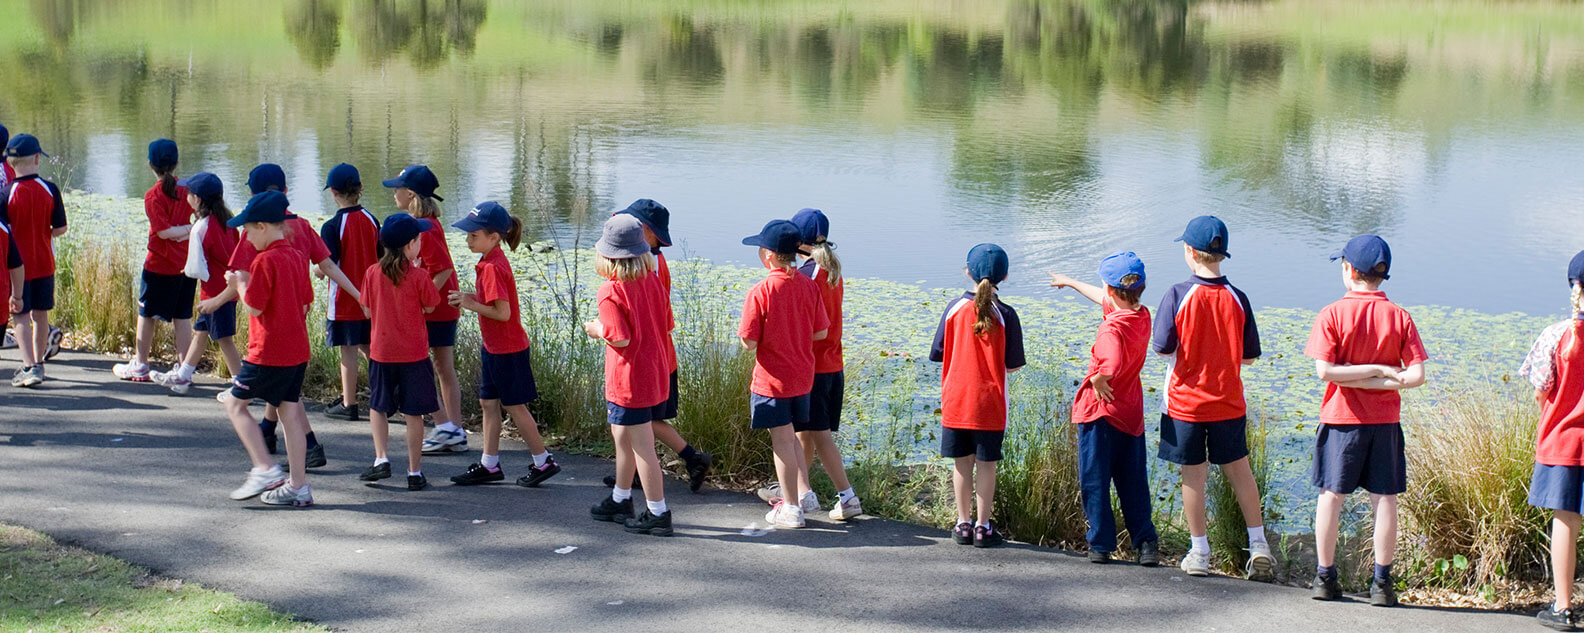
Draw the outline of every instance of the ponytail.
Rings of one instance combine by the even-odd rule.
[[[385,248],[381,254],[379,261],[379,265],[383,274],[392,281],[393,285],[400,286],[404,277],[413,266],[403,253],[406,245],[402,247],[394,248]]]
[[[417,207],[413,215],[418,218],[433,218],[438,219],[440,214],[440,207],[438,201],[431,197],[415,194],[415,200]]]
[[[167,198],[174,200],[178,199],[177,184],[177,179],[175,175],[176,164],[166,165],[151,165],[151,167],[159,179],[161,191]]]
[[[974,303],[978,317],[973,328],[975,335],[983,335],[989,332],[993,324],[995,307],[992,300],[995,292],[995,286],[987,277],[979,281],[975,288]]]
[[[827,271],[827,281],[831,287],[837,286],[841,280],[841,263],[834,250],[836,245],[822,236],[815,241],[811,250],[810,258],[821,268]]]
[[[502,234],[502,239],[514,252],[520,244],[523,228],[522,222],[514,216],[510,216],[510,227],[506,233]]]
[[[1572,332],[1567,349],[1560,351],[1564,354],[1571,352],[1577,346],[1579,338],[1584,335],[1584,285],[1575,282],[1571,284],[1570,297],[1573,314],[1571,325]]]

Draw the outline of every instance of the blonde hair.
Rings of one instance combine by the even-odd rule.
[[[810,257],[819,267],[827,271],[827,282],[833,288],[841,282],[841,263],[834,250],[837,245],[828,241],[824,236],[820,236],[812,245]]]
[[[1572,282],[1570,289],[1570,299],[1573,312],[1573,318],[1571,323],[1573,337],[1571,335],[1567,349],[1559,350],[1559,354],[1570,354],[1578,345],[1579,336],[1584,336],[1584,318],[1580,317],[1584,314],[1584,287],[1577,282]]]
[[[604,278],[620,281],[636,281],[641,280],[658,270],[657,262],[652,254],[646,253],[639,257],[621,258],[612,259],[596,253],[595,262],[595,269],[597,274]]]
[[[974,303],[978,317],[973,327],[974,333],[978,335],[984,335],[989,332],[994,324],[994,312],[995,308],[992,301],[995,293],[995,285],[987,278],[983,278],[976,284],[974,299]]]
[[[1218,263],[1226,259],[1226,255],[1212,252],[1193,249],[1193,257],[1196,262],[1202,265],[1208,265]],[[1221,248],[1220,239],[1212,239],[1211,243],[1209,244],[1210,248]]]
[[[439,202],[434,198],[421,195],[414,192],[415,200],[415,207],[413,215],[419,218],[439,218],[441,209]]]
[[[779,253],[771,251],[771,261],[778,267],[782,269],[791,270],[796,262],[796,255]]]

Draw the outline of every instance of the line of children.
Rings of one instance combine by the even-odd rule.
[[[188,237],[183,275],[199,283],[198,314],[192,325],[193,336],[176,370],[169,372],[150,372],[152,382],[168,387],[177,394],[185,394],[190,388],[193,377],[211,339],[219,348],[230,375],[237,375],[241,369],[241,358],[233,340],[236,330],[236,300],[221,298],[225,292],[227,263],[239,242],[238,232],[225,224],[233,217],[224,200],[222,181],[212,173],[201,172],[177,183],[186,190],[188,206],[196,209],[197,218]]]
[[[191,333],[191,321],[196,280],[184,275],[186,244],[191,230],[194,211],[187,201],[187,190],[178,184],[175,171],[179,161],[177,143],[168,139],[157,139],[149,144],[147,153],[148,165],[158,181],[145,193],[144,207],[149,223],[147,255],[141,275],[136,326],[135,356],[130,362],[112,366],[112,372],[118,379],[139,382],[150,382],[149,354],[153,345],[157,320],[172,323],[176,350],[188,349]]]
[[[358,274],[378,262],[380,257],[380,222],[359,203],[363,187],[359,173],[355,166],[341,162],[327,173],[325,189],[330,191],[338,209],[335,215],[321,226],[319,234],[329,253],[330,259],[340,269],[354,271],[348,277],[354,284],[362,281]],[[360,287],[344,288],[331,279],[328,294],[330,301],[326,323],[326,345],[338,349],[340,364],[341,400],[326,409],[325,416],[353,421],[359,418],[357,401],[359,372],[359,354],[368,358],[370,341],[370,322],[359,303]]]
[[[48,314],[54,307],[54,285],[55,261],[53,241],[67,231],[67,221],[63,199],[57,186],[39,176],[40,157],[46,157],[37,138],[29,134],[18,134],[9,139],[5,147],[5,162],[12,171],[9,181],[0,193],[0,220],[9,225],[24,264],[25,273],[21,293],[21,306],[12,317],[23,365],[12,378],[12,387],[34,387],[46,381],[44,363],[56,348],[52,340]]]

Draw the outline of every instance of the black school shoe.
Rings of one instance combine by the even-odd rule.
[[[1087,554],[1088,562],[1096,564],[1107,564],[1111,562],[1112,556],[1110,552],[1101,551],[1090,549]]]
[[[502,469],[498,467],[492,470],[476,462],[471,464],[464,473],[450,478],[452,484],[466,486],[502,481],[506,478]]]
[[[1560,631],[1577,631],[1570,608],[1559,612],[1552,609],[1555,607],[1548,607],[1537,613],[1537,620],[1543,626]]]
[[[327,460],[324,449],[322,444],[317,444],[306,451],[305,464],[305,468],[319,468],[327,465]]]
[[[614,475],[606,475],[603,480],[604,485],[609,488],[614,488],[616,479]],[[641,490],[642,488],[641,481],[635,473],[630,489],[637,490]]]
[[[649,534],[655,536],[669,537],[673,535],[672,520],[672,513],[668,511],[658,516],[654,515],[646,509],[643,514],[635,518],[629,518],[625,520],[624,527],[627,532],[638,534]]]
[[[957,524],[952,531],[952,537],[955,542],[960,545],[974,545],[973,523],[963,522]]]
[[[1159,565],[1161,561],[1159,550],[1158,542],[1154,541],[1147,541],[1139,544],[1138,549],[1138,564],[1145,567],[1155,567]]]
[[[686,466],[689,478],[690,491],[697,494],[703,485],[711,467],[713,459],[711,454],[696,449],[693,459],[686,460]]]
[[[607,494],[602,501],[591,508],[590,512],[591,518],[597,521],[624,523],[633,516],[633,508],[631,499],[621,502],[615,501]]]
[[[988,548],[1000,546],[1004,543],[1004,539],[992,524],[991,526],[974,526],[973,546],[977,548]]]
[[[425,476],[421,474],[417,475],[409,475],[407,478],[407,483],[409,491],[418,491],[428,487],[428,482]]]
[[[1314,580],[1313,587],[1313,599],[1324,601],[1333,601],[1341,599],[1343,595],[1343,591],[1337,578],[1327,578],[1317,574]]]
[[[553,458],[547,458],[546,464],[542,467],[530,467],[528,475],[519,478],[516,483],[521,486],[531,488],[538,487],[541,483],[562,471]]]
[[[325,409],[324,414],[329,418],[351,421],[356,421],[360,419],[359,410],[356,404],[349,407],[342,402],[338,401]]]
[[[266,431],[264,423],[260,421],[259,425],[268,454],[275,455],[278,451],[278,436],[272,431]]]
[[[392,476],[390,462],[385,462],[378,465],[371,466],[359,475],[359,479],[367,482],[371,482],[389,478]]]
[[[1372,578],[1370,588],[1370,605],[1380,607],[1394,607],[1398,605],[1398,600],[1396,592],[1391,581],[1382,583]]]

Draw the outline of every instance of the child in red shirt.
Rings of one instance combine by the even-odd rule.
[[[245,277],[235,270],[226,274],[228,286],[239,296],[249,316],[249,335],[247,355],[230,389],[219,394],[232,423],[254,466],[244,484],[230,494],[232,499],[240,500],[261,494],[264,504],[303,507],[314,504],[306,475],[307,418],[299,397],[310,353],[305,319],[313,301],[305,257],[285,239],[287,198],[278,191],[268,191],[252,197],[242,212],[226,223],[229,228],[245,227],[246,240],[258,251]],[[276,407],[285,426],[290,480],[286,482],[278,465],[269,457],[262,434],[247,408],[254,397]]]
[[[327,176],[325,188],[331,191],[339,211],[322,225],[319,234],[333,262],[342,270],[364,271],[379,261],[379,221],[359,204],[362,188],[359,171],[351,164],[341,163],[332,168]],[[370,323],[358,300],[359,287],[345,288],[333,280],[329,282],[328,294],[330,301],[326,324],[326,344],[339,350],[342,399],[326,409],[325,414],[332,418],[354,420],[358,418],[357,395],[359,372],[359,355],[368,356],[370,339]],[[355,285],[363,280],[350,279]]]
[[[661,414],[669,394],[668,377],[670,366],[664,350],[665,340],[674,325],[669,303],[659,278],[654,274],[656,263],[645,240],[641,222],[633,216],[620,214],[608,219],[595,246],[597,273],[608,280],[597,292],[598,318],[583,324],[586,334],[606,344],[605,379],[608,421],[615,442],[617,474],[611,494],[590,510],[593,520],[621,522],[628,532],[672,536],[672,515],[665,501],[661,468],[654,447],[655,441],[651,422]],[[648,509],[641,515],[633,516],[630,490],[618,484],[631,481],[635,471],[642,482]]]
[[[400,410],[405,420],[408,461],[408,490],[422,490],[429,485],[421,470],[423,429],[423,416],[439,410],[434,384],[434,375],[425,340],[411,336],[422,325],[424,316],[443,302],[430,277],[414,265],[422,246],[420,236],[424,231],[422,222],[405,213],[388,216],[380,230],[383,252],[378,263],[367,268],[361,284],[361,305],[372,323],[370,365],[370,423],[375,452],[374,464],[359,477],[364,481],[377,481],[391,476],[391,468],[386,453],[388,438],[388,417]]]
[[[505,476],[499,464],[499,446],[503,423],[502,409],[514,420],[534,459],[528,473],[516,482],[525,487],[535,487],[561,471],[540,436],[537,424],[526,405],[537,398],[528,337],[522,326],[517,288],[512,268],[500,246],[503,242],[515,250],[521,241],[522,223],[497,202],[483,202],[452,226],[467,232],[467,243],[470,250],[482,256],[475,268],[475,293],[452,292],[447,298],[450,304],[477,313],[482,342],[480,378],[478,396],[483,417],[484,446],[479,463],[471,464],[466,472],[450,479],[456,485],[472,485],[505,480]]]
[[[5,312],[7,323],[22,309],[22,288],[25,277],[25,269],[9,225],[0,216],[0,233],[4,236],[0,243],[0,250],[4,251],[0,258],[5,264],[6,274],[0,274],[0,295],[7,298],[7,308]],[[2,132],[4,126],[0,126]]]
[[[950,303],[943,314],[929,354],[930,361],[942,362],[941,413],[942,417],[941,456],[954,460],[953,485],[958,517],[952,533],[955,543],[983,548],[1001,545],[1005,540],[993,525],[993,504],[997,464],[1001,459],[1008,407],[1007,376],[1026,364],[1021,326],[1017,312],[996,297],[996,286],[1007,278],[1010,259],[999,245],[985,243],[974,246],[967,256],[965,272],[976,288]],[[976,504],[978,513],[977,524],[972,519]]]
[[[1079,426],[1079,464],[1082,502],[1089,526],[1087,536],[1090,563],[1108,563],[1117,546],[1111,491],[1113,483],[1140,565],[1152,567],[1159,564],[1158,537],[1152,518],[1143,417],[1143,389],[1138,375],[1147,357],[1151,328],[1149,311],[1138,302],[1146,284],[1144,263],[1133,252],[1117,251],[1103,259],[1098,270],[1104,289],[1053,273],[1051,287],[1071,287],[1102,308],[1103,319],[1092,347],[1090,365],[1075,397],[1070,419]]]
[[[135,355],[131,362],[112,366],[112,373],[120,379],[137,382],[150,382],[149,356],[155,334],[156,320],[168,321],[173,325],[175,349],[184,350],[190,344],[193,301],[197,281],[182,274],[185,265],[186,245],[194,211],[187,201],[187,191],[178,184],[175,172],[178,162],[177,143],[168,139],[157,139],[148,145],[148,164],[158,181],[145,193],[144,208],[149,221],[148,252],[141,275],[136,326]],[[180,370],[179,361],[173,369]]]
[[[151,372],[150,379],[178,394],[186,394],[192,383],[192,379],[211,339],[217,343],[231,375],[240,373],[241,358],[232,338],[236,332],[235,300],[215,300],[226,291],[225,275],[228,260],[234,252],[238,243],[237,231],[225,225],[233,217],[223,198],[223,184],[213,173],[201,172],[177,183],[187,190],[187,204],[196,209],[198,218],[189,233],[184,275],[199,283],[198,315],[193,324],[194,335],[178,368],[171,372]]]
[[[9,224],[25,267],[25,276],[21,291],[22,307],[14,316],[16,337],[24,366],[13,376],[12,387],[33,387],[45,381],[44,361],[55,352],[47,313],[54,308],[54,279],[55,267],[53,240],[66,232],[67,226],[64,204],[58,187],[38,176],[40,156],[45,156],[36,138],[27,134],[18,134],[7,141],[5,152],[6,163],[14,170],[14,176],[0,192],[0,218]]]

